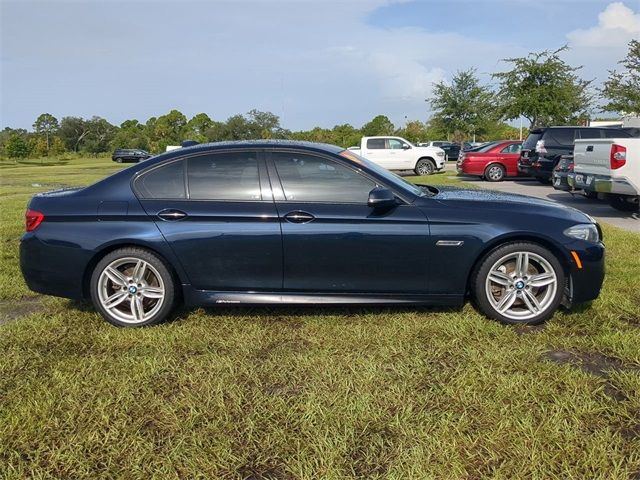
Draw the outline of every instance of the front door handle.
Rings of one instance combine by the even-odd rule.
[[[316,218],[312,214],[302,211],[293,211],[284,215],[284,219],[291,223],[307,223],[312,221]]]
[[[187,213],[183,211],[176,209],[164,209],[156,215],[163,220],[168,221],[177,221],[187,217]]]

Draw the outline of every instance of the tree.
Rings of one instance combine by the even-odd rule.
[[[640,41],[636,40],[632,40],[629,44],[629,50],[626,58],[618,63],[624,66],[624,72],[609,71],[609,77],[604,83],[601,93],[602,97],[608,100],[608,103],[603,106],[604,111],[640,114]]]
[[[67,149],[78,152],[83,141],[89,133],[89,125],[87,121],[79,117],[63,117],[60,123],[58,134],[65,144]]]
[[[395,129],[394,125],[387,116],[383,115],[378,115],[369,122],[364,125],[361,129],[363,136],[368,136],[391,135],[394,133]]]
[[[33,125],[34,131],[39,135],[43,135],[46,140],[46,150],[48,151],[50,147],[50,137],[55,134],[59,127],[58,120],[52,115],[48,113],[44,113],[39,115]]]
[[[186,126],[187,131],[187,135],[190,139],[195,140],[201,142],[207,140],[206,133],[208,129],[212,126],[213,122],[211,118],[205,113],[199,113],[189,120]]]
[[[403,137],[411,142],[416,143],[427,140],[426,135],[426,125],[418,120],[413,120],[407,122],[404,128],[398,129],[396,132],[397,135]]]
[[[95,116],[86,122],[87,124],[88,133],[85,140],[84,148],[89,152],[95,154],[108,151],[110,142],[111,142],[115,134],[115,127],[105,119],[97,116]]]
[[[555,51],[548,50],[529,54],[525,57],[504,59],[504,61],[512,65],[512,69],[506,72],[493,73],[493,77],[499,81],[500,112],[505,119],[514,119],[522,115],[530,121],[530,128],[544,125],[563,124],[587,116],[592,99],[589,89],[591,82],[583,80],[575,73],[583,67],[571,67],[559,55],[569,47],[565,46]]]
[[[434,84],[433,97],[430,102],[435,111],[435,115],[447,132],[452,134],[456,140],[461,142],[473,135],[482,133],[494,115],[496,101],[493,93],[489,87],[481,85],[474,68],[464,71],[458,71],[453,77],[450,85],[442,81]]]
[[[6,144],[5,149],[7,155],[11,158],[24,158],[28,156],[29,152],[29,148],[26,141],[23,137],[19,135],[14,133],[9,138]]]

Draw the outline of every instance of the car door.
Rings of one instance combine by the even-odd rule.
[[[256,150],[230,150],[223,152],[208,152],[194,155],[156,167],[142,174],[135,182],[135,189],[146,212],[151,216],[183,266],[193,287],[204,290],[244,291],[251,290],[276,291],[282,288],[282,244],[279,220],[268,182],[264,161]]]
[[[502,148],[499,153],[497,157],[499,162],[503,164],[506,168],[507,174],[509,176],[515,176],[518,174],[517,169],[517,162],[520,157],[521,143],[512,143]]]
[[[385,138],[368,138],[365,143],[365,149],[363,155],[364,157],[385,168],[391,169],[392,159],[389,152]]]
[[[395,170],[400,170],[413,169],[417,160],[411,146],[403,140],[396,138],[389,138],[387,141],[387,145],[389,149],[391,161],[390,162],[390,169]]]
[[[283,233],[284,290],[289,292],[374,293],[426,293],[429,273],[428,243],[429,227],[426,217],[416,206],[402,202],[395,208],[384,211],[377,211],[367,206],[369,192],[377,185],[375,181],[346,163],[328,155],[294,151],[275,150],[268,153],[268,167]]]

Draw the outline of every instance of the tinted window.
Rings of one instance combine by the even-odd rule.
[[[225,153],[205,155],[189,158],[187,167],[189,191],[189,198],[197,200],[260,200],[261,198],[257,158],[255,152],[236,152],[232,153]]]
[[[573,144],[575,137],[577,129],[573,128],[554,128],[552,129],[547,129],[544,136],[545,144],[547,147],[551,145],[568,146]]]
[[[611,128],[609,129],[602,129],[606,139],[607,138],[625,138],[629,137],[634,136],[634,130],[639,130],[631,128],[624,129]],[[635,136],[638,136],[638,132],[635,132]]]
[[[586,128],[588,129],[583,129],[579,130],[580,138],[585,139],[593,139],[602,138],[603,131],[601,129],[595,128]]]
[[[367,148],[370,149],[385,149],[385,140],[383,139],[368,139],[367,142]]]
[[[367,203],[369,193],[376,185],[370,180],[353,170],[328,159],[305,154],[289,153],[273,153],[273,159],[283,187],[286,199],[290,201],[300,201],[338,203]]]
[[[144,198],[169,199],[186,199],[184,176],[184,161],[177,161],[154,169],[140,177],[135,184],[138,193]]]
[[[499,142],[491,142],[477,147],[470,150],[469,151],[475,152],[479,152],[484,153],[482,152],[487,152],[497,146]]]
[[[528,136],[522,146],[522,149],[530,150],[534,150],[538,141],[542,137],[543,131],[537,130],[539,131],[532,131]]]

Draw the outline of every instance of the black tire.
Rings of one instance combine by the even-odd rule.
[[[484,174],[484,180],[491,182],[499,182],[503,180],[506,174],[506,171],[503,165],[497,164],[491,164],[486,167]]]
[[[545,248],[537,244],[528,242],[511,242],[498,247],[486,255],[479,263],[471,279],[470,287],[474,302],[479,310],[486,316],[506,324],[535,325],[542,323],[551,318],[562,302],[566,282],[564,271],[560,262],[554,254]],[[501,297],[494,298],[495,302],[507,295],[509,289],[514,291],[516,311],[520,308],[524,313],[527,308],[523,297],[531,293],[543,296],[545,300],[542,311],[537,314],[530,313],[528,318],[520,318],[503,314],[496,309],[488,297],[487,277],[496,263],[509,256],[523,251],[543,258],[555,274],[556,281],[555,288],[551,286],[538,288],[529,286],[522,286],[519,291],[515,286],[516,282],[510,287],[505,286]],[[538,259],[532,258],[533,263],[537,263]],[[506,312],[507,314],[512,310],[510,306]]]
[[[551,183],[551,179],[543,177],[536,176],[535,179],[540,183],[544,185],[548,185]]]
[[[416,168],[413,170],[415,174],[420,176],[427,175],[432,175],[436,170],[436,165],[432,159],[428,158],[421,158],[416,164]]]
[[[145,249],[137,247],[126,247],[111,252],[103,257],[95,267],[90,280],[90,292],[92,301],[97,311],[110,323],[119,327],[138,327],[158,324],[166,320],[173,308],[176,300],[176,284],[169,268],[162,259],[155,254]],[[106,267],[120,260],[126,263],[131,258],[132,262],[140,259],[148,265],[147,279],[151,275],[154,280],[157,274],[162,281],[156,283],[163,287],[162,302],[153,315],[141,321],[124,321],[116,317],[118,314],[123,315],[127,313],[127,303],[129,303],[129,312],[135,317],[133,310],[134,301],[133,296],[141,297],[142,287],[138,293],[129,293],[131,287],[136,288],[134,284],[123,292],[112,281],[108,295],[115,294],[126,295],[125,299],[121,301],[115,316],[105,307],[100,299],[100,278]],[[153,305],[153,299],[144,298],[144,292],[140,301]],[[130,271],[130,267],[121,272],[125,278],[129,275],[124,272]],[[151,312],[155,309],[150,307]]]
[[[122,163],[123,161],[123,159],[119,157],[114,160],[118,163]]]
[[[584,190],[583,189],[582,193],[585,197],[593,199],[597,199],[598,197],[598,192],[588,192]]]
[[[620,211],[629,212],[635,212],[639,210],[640,203],[639,201],[640,197],[634,197],[622,195],[610,194],[608,197],[609,204],[614,208]]]

